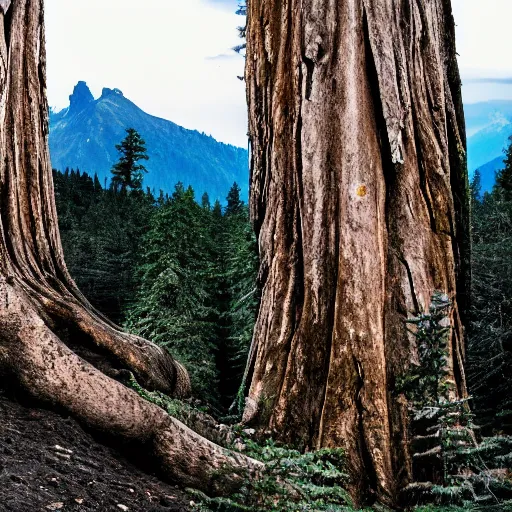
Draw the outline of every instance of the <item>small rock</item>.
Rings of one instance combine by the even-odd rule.
[[[118,504],[117,507],[122,510],[126,512],[127,511],[129,510],[127,506],[120,504]]]
[[[72,454],[73,452],[74,451],[65,448],[55,444],[54,449],[59,452],[63,452],[68,454]]]
[[[252,428],[248,428],[243,430],[243,433],[250,437],[251,436],[253,436],[256,432],[256,430]]]
[[[134,489],[130,488],[127,490],[131,493],[134,493],[135,492]]]
[[[56,503],[52,503],[46,506],[46,509],[54,511],[55,510],[59,510],[63,508],[64,507],[64,503],[62,502],[54,502]]]
[[[239,451],[241,452],[245,451],[247,447],[246,445],[241,439],[237,439],[234,444],[234,448]]]
[[[227,432],[229,429],[227,425],[223,424],[219,424],[217,427],[220,432]]]
[[[82,498],[76,498],[75,501],[76,503],[81,504],[83,503],[84,499]]]

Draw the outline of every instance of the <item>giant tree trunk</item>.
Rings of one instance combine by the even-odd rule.
[[[252,150],[251,173],[251,213],[260,244],[262,298],[249,363],[250,388],[244,418],[268,429],[280,439],[310,449],[321,447],[345,447],[354,480],[353,489],[357,498],[374,494],[391,503],[411,478],[406,398],[395,390],[395,381],[418,361],[415,338],[406,331],[405,320],[427,309],[434,290],[446,292],[454,302],[448,363],[454,398],[466,396],[462,317],[467,304],[469,245],[465,133],[450,0],[251,0],[248,4],[246,81],[248,86],[249,128]]]
[[[35,397],[54,404],[71,413],[90,427],[140,443],[146,443],[164,473],[184,484],[195,486],[208,492],[224,492],[239,484],[243,473],[258,466],[254,461],[229,453],[202,438],[101,371],[106,369],[111,375],[123,369],[130,370],[144,387],[181,397],[191,392],[187,371],[164,350],[140,338],[122,333],[91,306],[78,290],[66,270],[59,236],[48,147],[48,108],[45,93],[46,84],[43,0],[0,0],[0,375],[15,380]]]

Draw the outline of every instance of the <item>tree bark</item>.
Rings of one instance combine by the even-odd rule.
[[[164,473],[180,482],[211,493],[226,492],[240,485],[243,475],[260,467],[259,463],[227,451],[202,438],[98,369],[105,369],[114,374],[123,368],[132,371],[139,383],[148,389],[161,391],[177,397],[187,396],[191,391],[187,371],[166,351],[143,339],[123,333],[90,305],[77,288],[66,269],[59,235],[48,146],[48,107],[46,97],[46,81],[43,0],[0,0],[0,375],[15,380],[34,396],[64,409],[92,428],[148,445]]]
[[[251,214],[260,244],[262,298],[248,365],[249,394],[243,419],[268,429],[275,437],[303,448],[345,447],[353,478],[352,489],[359,503],[377,496],[387,503],[395,503],[399,492],[411,479],[406,398],[395,389],[396,380],[418,362],[416,338],[407,332],[405,321],[427,309],[434,290],[446,292],[453,302],[448,362],[453,397],[465,397],[463,317],[468,305],[469,274],[468,187],[465,132],[450,0],[253,0],[248,3],[246,75],[251,149]]]

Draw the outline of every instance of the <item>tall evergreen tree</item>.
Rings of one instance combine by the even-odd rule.
[[[481,200],[481,174],[479,170],[477,169],[474,174],[474,176],[471,182],[470,189],[471,198],[473,206],[477,202]]]
[[[209,262],[211,249],[204,216],[209,214],[195,200],[191,187],[185,189],[182,183],[178,183],[170,200],[159,206],[151,221],[150,229],[144,238],[140,271],[140,290],[135,303],[129,313],[128,326],[137,333],[145,336],[162,346],[169,348],[185,365],[190,373],[194,394],[215,404],[218,398],[218,375],[215,362],[216,344],[215,324],[217,315],[210,296],[215,287],[211,279]]]
[[[491,193],[487,193],[478,201],[478,175],[475,174],[472,185],[473,202],[472,206],[473,244],[472,259],[473,279],[472,302],[472,321],[470,331],[468,351],[468,380],[471,394],[474,398],[475,411],[484,435],[490,435],[502,432],[512,435],[512,395],[507,377],[512,371],[512,265],[512,199],[507,188],[507,173],[504,173]]]
[[[244,204],[240,197],[241,188],[235,181],[228,193],[226,200],[227,200],[227,204],[225,212],[227,216],[228,215],[238,214],[242,212],[243,206]]]
[[[202,207],[207,210],[209,210],[211,209],[211,205],[208,193],[206,192],[204,192],[202,196],[201,203]]]
[[[505,166],[503,170],[499,171],[497,175],[497,184],[500,191],[500,188],[505,198],[508,202],[512,200],[512,135],[509,139],[510,142],[509,145],[505,151],[505,157],[504,162]]]
[[[138,163],[142,160],[149,160],[145,143],[140,134],[133,127],[126,130],[127,135],[120,144],[116,145],[116,149],[120,152],[120,160],[114,166],[111,171],[113,175],[112,182],[115,187],[120,186],[121,190],[125,190],[128,188],[139,192],[142,188],[143,178],[147,170],[144,165]]]

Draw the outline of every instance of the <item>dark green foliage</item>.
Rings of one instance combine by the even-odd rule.
[[[254,237],[249,226],[247,209],[239,197],[240,188],[235,184],[231,190],[224,216],[217,201],[212,211],[207,195],[203,195],[201,206],[196,202],[191,188],[186,189],[179,183],[172,197],[160,204],[153,216],[150,229],[143,239],[141,261],[138,269],[140,286],[136,302],[130,311],[128,328],[166,347],[185,364],[191,376],[194,394],[216,406],[227,406],[232,400],[240,384],[253,326],[257,304],[254,297],[254,285],[257,267]]]
[[[227,346],[229,353],[230,376],[227,381],[229,385],[227,393],[230,399],[234,398],[232,392],[238,392],[238,411],[241,412],[243,408],[245,392],[245,385],[242,381],[253,333],[259,302],[259,293],[256,284],[256,276],[258,271],[259,263],[256,238],[249,222],[248,208],[244,207],[240,213],[225,217],[226,227],[229,236],[226,242],[226,266],[224,275],[229,299],[226,315],[228,327],[227,338]]]
[[[202,207],[206,209],[206,210],[210,210],[211,209],[211,205],[209,197],[207,193],[205,192],[202,197],[201,201]]]
[[[151,195],[137,194],[119,194],[112,190],[103,190],[96,175],[93,180],[85,173],[66,170],[65,174],[54,171],[55,194],[61,235],[66,261],[71,274],[80,288],[93,305],[115,322],[122,322],[124,318],[124,310],[133,299],[136,284],[134,277],[142,233],[146,231],[153,208],[153,199]]]
[[[258,264],[255,240],[248,219],[248,209],[240,199],[238,186],[233,185],[225,215],[218,200],[211,209],[208,196],[204,193],[200,206],[195,200],[193,190],[178,183],[171,198],[161,192],[156,202],[150,191],[102,189],[98,179],[74,171],[54,174],[55,187],[61,232],[66,259],[71,274],[85,294],[97,308],[118,324],[125,322],[125,314],[129,312],[127,327],[168,348],[187,366],[192,377],[195,396],[218,406],[229,407],[240,385],[257,309],[255,283]]]
[[[508,147],[505,152],[505,157],[504,162],[505,168],[498,172],[496,181],[498,190],[501,189],[502,194],[505,201],[512,201],[512,135],[509,139],[510,143]]]
[[[241,187],[235,182],[232,186],[228,193],[227,198],[227,206],[225,211],[226,215],[236,215],[241,213],[244,205],[240,198]]]
[[[144,165],[138,163],[142,160],[148,160],[147,150],[144,141],[138,132],[131,127],[126,130],[127,135],[121,143],[116,145],[116,149],[120,154],[120,159],[114,166],[111,171],[113,175],[112,183],[115,188],[120,187],[121,190],[130,189],[136,191],[142,190],[142,186],[144,175],[147,171]]]
[[[479,170],[475,170],[474,176],[470,186],[470,195],[472,203],[473,204],[477,201],[481,201],[481,174]]]
[[[140,286],[136,302],[130,312],[127,326],[133,331],[169,349],[189,370],[194,391],[201,397],[211,402],[216,402],[218,398],[218,373],[215,362],[216,342],[215,328],[218,315],[210,296],[215,288],[215,277],[211,272],[212,249],[207,230],[207,211],[196,202],[191,188],[185,190],[182,184],[177,184],[171,199],[159,207],[152,218],[150,228],[142,241],[143,248],[139,276]]]
[[[247,447],[246,454],[265,463],[265,470],[259,478],[246,482],[240,492],[227,499],[210,499],[205,496],[199,496],[203,501],[198,510],[233,512],[239,511],[262,512],[304,512],[309,511],[350,512],[354,510],[350,496],[344,488],[349,480],[344,470],[345,460],[342,450],[337,449],[329,450],[325,449],[304,454],[294,450],[278,446],[271,439],[262,446],[250,440],[244,440]]]
[[[472,184],[473,238],[472,264],[473,268],[472,320],[469,332],[468,363],[468,378],[470,391],[474,398],[475,411],[485,434],[490,435],[496,432],[512,433],[512,394],[510,384],[512,370],[512,200],[507,199],[507,190],[498,184],[491,194],[485,193],[482,200],[478,201],[478,175]],[[500,182],[506,185],[506,175],[502,175]],[[512,153],[511,146],[507,153],[509,159]]]
[[[259,300],[256,285],[258,266],[257,246],[255,236],[250,225],[248,208],[239,198],[240,189],[235,182],[227,198],[227,204],[224,215],[221,214],[220,205],[216,204],[213,210],[213,239],[218,250],[217,257],[218,288],[215,300],[221,314],[219,321],[219,345],[218,364],[225,375],[221,387],[221,395],[225,398],[224,405],[228,406],[232,404],[236,394],[242,388],[241,383],[256,317]]]
[[[446,380],[447,372],[447,352],[448,334],[450,330],[448,316],[452,304],[446,295],[436,292],[432,298],[428,313],[422,314],[417,318],[407,322],[415,327],[411,332],[416,336],[419,365],[414,367],[403,379],[399,379],[397,383],[397,391],[405,393],[410,403],[417,407],[423,407],[436,405],[442,400],[448,400],[449,385]]]
[[[446,506],[462,506],[466,510],[476,510],[484,505],[488,511],[493,507],[501,511],[512,498],[512,485],[507,472],[512,444],[512,438],[477,438],[478,428],[474,422],[474,415],[468,407],[468,400],[450,400],[450,387],[447,383],[446,359],[449,334],[449,318],[451,314],[451,304],[447,297],[436,292],[428,312],[409,322],[417,327],[413,334],[417,337],[420,366],[412,369],[402,382],[402,390],[408,399],[410,408],[411,447],[413,455],[413,474],[415,483],[408,486],[403,493],[403,501],[408,505],[428,502]]]

